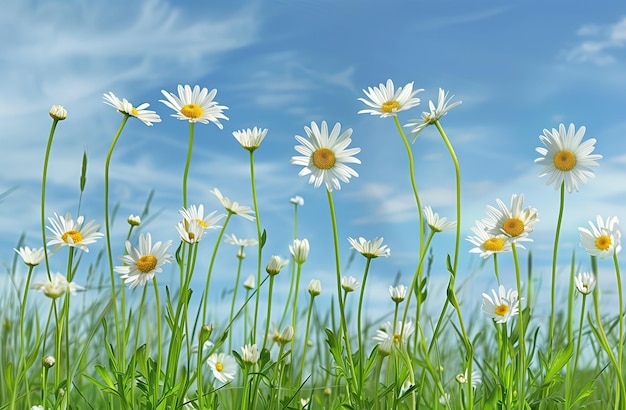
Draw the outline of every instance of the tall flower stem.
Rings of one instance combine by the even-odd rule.
[[[153,386],[155,395],[153,403],[158,403],[159,386],[161,377],[160,377],[163,355],[162,343],[163,343],[162,333],[161,318],[161,307],[159,293],[157,284],[156,277],[153,277],[153,284],[155,296],[156,311],[157,323],[157,360],[155,372],[156,372],[156,381],[157,385]]]
[[[290,280],[290,284],[285,304],[285,308],[282,315],[279,325],[281,328],[288,312],[288,308],[292,296],[295,278],[295,263],[292,263],[290,267],[291,273]],[[298,205],[296,202],[294,205],[294,219],[293,240],[297,240],[297,217]]]
[[[194,133],[194,128],[195,122],[190,121],[189,124],[190,125],[189,130],[189,138],[188,151],[184,170],[183,177],[182,186],[183,204],[183,208],[187,208],[187,184],[190,165],[192,154],[193,149]]]
[[[271,314],[272,296],[274,281],[274,275],[270,275],[269,278],[268,300],[267,303],[267,316],[265,329],[263,343],[261,351],[265,349],[269,334],[269,324],[271,320]]]
[[[205,284],[205,288],[203,296],[203,308],[202,323],[206,324],[207,309],[209,296],[209,288],[212,272],[218,249],[220,244],[226,228],[230,219],[234,212],[229,211],[225,219],[224,224],[220,230],[214,248],[210,261]]]
[[[51,278],[49,264],[48,253],[46,245],[45,203],[48,163],[53,139],[57,124],[59,120],[53,117],[53,122],[50,130],[45,153],[42,176],[41,199],[41,221],[42,237],[45,259],[46,272],[50,281]]]
[[[261,232],[261,225],[256,192],[254,161],[254,149],[250,149],[250,164],[251,186],[257,233],[258,250],[257,253],[257,283],[260,288],[261,284],[261,275],[262,253],[262,249],[265,243],[264,233]],[[252,343],[256,343],[258,314],[260,301],[260,292],[257,290],[255,297],[255,310],[253,324],[253,328]],[[271,320],[268,316],[267,321]]]
[[[24,293],[20,307],[20,355],[22,368],[16,379],[16,387],[20,380],[20,373],[22,373],[23,371],[25,388],[27,393],[26,396],[28,408],[31,408],[29,381],[28,374],[27,376],[28,369],[26,361],[25,348],[25,333],[24,329],[25,319],[25,314],[28,292],[34,266],[30,265],[28,271]],[[18,388],[13,388],[13,398],[11,402],[12,404],[11,408],[14,409],[16,401]]]
[[[518,325],[519,363],[518,368],[518,401],[520,410],[525,409],[525,379],[526,367],[525,344],[525,336],[524,313],[521,296],[518,299],[519,306]],[[518,296],[522,294],[520,268],[516,244],[514,241],[511,245],[514,260],[516,277],[516,284],[518,292]]]
[[[357,331],[359,351],[359,382],[363,387],[365,374],[364,375],[365,365],[365,352],[364,354],[365,347],[362,340],[362,308],[365,291],[365,288],[371,262],[372,257],[366,257],[366,263],[363,276],[360,293],[358,306],[357,321]],[[395,319],[394,321],[394,328],[395,326]]]
[[[302,268],[302,263],[297,263],[297,268],[295,286],[293,299],[292,318],[292,326],[294,330],[294,335],[297,331],[296,323],[297,319],[297,303],[299,287],[300,280]],[[291,342],[292,356],[294,350],[295,336]],[[268,318],[269,321],[269,315]]]
[[[243,251],[244,247],[242,245],[237,256],[238,260],[237,272],[236,275],[235,285],[233,289],[233,295],[229,317],[229,323],[232,323],[234,320],[233,316],[236,299],[238,291],[239,284],[241,272],[241,268],[244,256]],[[232,332],[229,332],[228,341],[228,351],[232,351]]]
[[[618,261],[617,256],[617,252],[613,252],[613,259],[616,273],[619,313],[619,333],[618,352],[618,356],[617,360],[618,364],[618,369],[617,371],[621,374],[623,370],[623,355],[624,333],[624,317],[623,302],[622,287],[620,270]],[[623,396],[618,402],[626,400],[626,396]]]
[[[308,312],[307,315],[307,319],[305,331],[305,336],[303,346],[303,350],[300,368],[296,386],[300,386],[302,382],[303,370],[305,366],[305,362],[309,336],[310,324],[312,314],[315,295],[311,294]]]
[[[551,305],[549,329],[548,350],[549,354],[548,359],[549,360],[552,354],[555,322],[555,302],[556,282],[557,260],[558,245],[562,221],[564,206],[564,199],[565,185],[562,181],[560,189],[560,202],[554,241],[553,250],[551,285]]]

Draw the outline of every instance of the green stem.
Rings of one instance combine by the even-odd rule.
[[[518,321],[518,332],[519,354],[518,377],[518,401],[520,410],[525,410],[525,377],[526,367],[525,346],[524,315],[522,302],[522,298],[518,297],[519,308]],[[520,268],[516,244],[514,241],[511,245],[514,260],[516,277],[516,283],[518,295],[522,295]]]
[[[292,317],[292,327],[294,330],[294,336],[297,330],[296,324],[297,318],[297,303],[302,266],[302,262],[297,264],[297,269],[295,285],[293,302]],[[295,345],[295,335],[291,342],[291,354],[293,358],[294,347]],[[268,319],[269,321],[269,314]],[[267,333],[266,336],[267,338]]]
[[[365,352],[364,354],[365,347],[362,340],[362,308],[366,284],[372,257],[366,257],[366,264],[364,270],[363,278],[361,286],[358,306],[357,321],[357,331],[359,351],[359,380],[360,390],[363,391],[364,380],[365,374],[364,375],[365,363]],[[395,325],[395,319],[394,321],[394,327]]]
[[[233,214],[232,211],[228,211],[228,213],[225,219],[224,224],[221,229],[216,240],[216,241],[210,261],[205,284],[205,288],[203,296],[203,310],[202,323],[206,325],[207,308],[209,296],[209,288],[212,272],[218,249],[220,244],[226,228],[230,219]]]
[[[235,304],[238,291],[239,283],[240,279],[241,269],[243,258],[243,254],[244,246],[241,246],[239,251],[238,258],[238,263],[235,284],[233,291],[233,295],[229,317],[229,323],[232,323],[234,319],[233,317]],[[232,332],[229,332],[228,341],[228,351],[232,351]]]
[[[313,308],[313,304],[315,295],[311,294],[308,312],[307,315],[307,319],[305,331],[305,336],[303,346],[303,350],[300,367],[299,374],[297,382],[297,386],[301,386],[302,380],[303,370],[305,366],[305,361],[308,343],[310,324]]]
[[[47,275],[49,280],[51,280],[51,277],[49,265],[49,257],[46,244],[45,217],[45,198],[47,178],[47,172],[50,153],[53,139],[57,124],[59,120],[54,118],[49,135],[45,153],[42,177],[41,204],[41,222],[42,236],[45,259],[45,263]]]
[[[585,311],[587,294],[583,294],[583,295],[579,325],[579,329],[576,346],[576,351],[574,360],[572,373],[576,374],[580,350],[583,328],[584,313]],[[565,409],[569,410],[572,397],[571,387],[571,383],[566,383],[566,397]]]
[[[266,323],[262,347],[261,351],[265,350],[269,333],[269,326],[271,319],[272,291],[273,293],[274,275],[269,275],[269,283],[267,309]]]
[[[251,186],[256,225],[258,246],[257,251],[257,280],[256,282],[259,287],[261,286],[261,275],[262,253],[262,249],[264,245],[264,239],[261,230],[261,225],[256,192],[254,161],[254,149],[250,149],[250,164]],[[256,344],[258,314],[260,301],[260,293],[258,290],[255,296],[255,309],[253,325],[253,329],[252,342]],[[267,318],[268,322],[271,318]]]
[[[623,355],[624,333],[624,317],[623,302],[622,287],[620,270],[618,261],[617,256],[617,252],[613,252],[613,258],[615,269],[617,282],[617,286],[619,314],[619,332],[618,353],[618,357],[617,361],[618,367],[617,371],[621,374],[623,370]],[[618,398],[616,401],[618,405],[621,400],[626,400],[626,397],[620,398],[620,396],[616,394]]]
[[[289,289],[285,304],[285,307],[279,323],[279,327],[283,327],[282,326],[287,315],[288,309],[292,295],[295,278],[295,263],[293,263],[293,256],[292,259],[292,263],[290,268],[291,272],[291,276]],[[297,202],[294,206],[294,221],[293,240],[295,241],[297,238],[297,214],[298,206]]]
[[[22,370],[18,372],[17,377],[15,382],[15,386],[18,386],[20,381],[22,372],[23,372],[26,392],[26,396],[28,408],[31,407],[30,395],[29,380],[27,373],[28,369],[26,361],[25,348],[25,334],[24,330],[26,305],[30,283],[34,266],[30,265],[25,287],[24,293],[20,307],[20,354]],[[11,402],[11,409],[15,408],[18,388],[14,388],[13,393],[13,398]]]
[[[555,302],[556,282],[557,260],[557,256],[559,237],[561,228],[564,206],[564,198],[565,186],[563,181],[560,188],[560,202],[554,242],[553,249],[552,271],[551,282],[551,308],[549,328],[548,353],[549,351],[548,359],[549,361],[552,354],[555,322]]]
[[[189,122],[189,138],[188,151],[184,170],[183,177],[182,185],[183,197],[183,208],[187,208],[187,183],[189,171],[193,148],[194,134],[194,122]]]
[[[159,386],[161,377],[161,370],[163,354],[162,347],[163,340],[162,336],[161,315],[161,307],[159,293],[156,279],[156,275],[153,279],[153,284],[155,296],[156,313],[157,323],[157,362],[155,372],[156,370],[156,381],[157,385],[153,386],[155,394],[153,403],[156,404],[158,401]]]

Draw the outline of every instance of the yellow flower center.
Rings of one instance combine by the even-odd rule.
[[[195,104],[187,104],[180,109],[181,114],[182,114],[186,117],[191,119],[195,119],[201,117],[203,114],[203,110],[199,105]]]
[[[583,293],[589,293],[589,286],[586,284],[582,284],[581,289],[582,287]]]
[[[502,227],[505,233],[506,233],[512,237],[516,237],[520,235],[524,232],[525,227],[523,221],[517,218],[509,218],[503,222]]]
[[[132,107],[131,112],[132,115],[136,117],[137,117],[139,113],[138,112],[136,108],[134,107]]]
[[[596,239],[595,244],[596,248],[600,250],[605,251],[609,249],[612,243],[611,239],[609,236],[605,235],[601,235]]]
[[[157,258],[151,255],[143,255],[137,260],[136,265],[137,269],[141,272],[143,273],[147,273],[151,271],[156,267],[157,263]]]
[[[401,338],[401,334],[394,334],[393,337],[393,343],[396,344],[400,343]]]
[[[206,229],[208,226],[204,220],[198,218],[194,220],[196,222],[202,227]]]
[[[314,152],[312,157],[314,165],[318,168],[326,170],[331,168],[334,166],[336,159],[334,152],[328,148],[319,148]]]
[[[426,124],[430,123],[431,119],[430,113],[426,115],[423,119],[424,124]]]
[[[70,241],[68,241],[68,238],[71,239],[71,243],[77,243],[81,242],[83,238],[81,233],[75,230],[69,230],[63,234],[61,238],[62,238],[65,243],[70,243]]]
[[[383,112],[390,113],[400,108],[400,104],[398,101],[394,100],[389,100],[391,101],[387,101],[382,104],[381,109]]]
[[[495,311],[496,314],[500,316],[504,316],[508,313],[510,309],[508,305],[504,304],[503,304],[496,306]]]
[[[576,157],[572,151],[568,150],[561,150],[555,154],[554,159],[553,157],[553,162],[556,168],[562,171],[569,171],[575,167],[576,163]]]
[[[216,370],[219,370],[217,371],[222,372],[224,367],[222,363],[216,363]]]
[[[483,248],[487,251],[498,252],[502,250],[504,246],[504,242],[501,238],[495,237],[486,240],[483,244]]]

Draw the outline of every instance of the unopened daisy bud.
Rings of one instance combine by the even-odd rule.
[[[273,276],[279,273],[280,273],[281,269],[289,262],[285,260],[284,260],[279,256],[274,255],[270,259],[270,261],[266,267],[266,271],[269,275]]]
[[[293,257],[295,262],[299,264],[303,264],[307,260],[309,252],[310,246],[309,248],[309,243],[307,239],[299,240],[301,239],[295,239],[292,245],[288,246]]]
[[[49,114],[53,119],[61,121],[61,120],[65,120],[67,117],[67,112],[65,108],[63,106],[59,105],[53,105],[50,110]]]
[[[360,287],[360,283],[353,277],[352,276],[348,277],[342,277],[341,284],[342,288],[347,292],[351,292],[355,290]]]
[[[243,283],[243,286],[247,289],[251,290],[255,288],[255,280],[254,275],[250,274],[247,278]]]
[[[321,294],[321,284],[320,280],[314,279],[312,280],[311,280],[308,286],[308,292],[313,296],[317,296]]]
[[[136,216],[132,214],[127,218],[127,220],[128,224],[132,226],[139,226],[141,222],[141,220],[140,216]]]
[[[289,325],[283,330],[278,339],[278,343],[285,344],[289,342],[293,339],[294,335],[294,329],[293,327]]]
[[[403,301],[405,299],[407,290],[406,286],[402,285],[399,285],[395,287],[389,285],[389,291],[391,298],[395,303],[399,303]]]
[[[299,206],[303,206],[304,204],[304,200],[301,196],[297,195],[291,198],[290,197],[290,202],[295,205]]]
[[[465,374],[461,374],[461,373],[456,375],[456,380],[459,384],[463,384],[467,383],[467,378]]]
[[[256,364],[258,361],[260,357],[260,352],[259,354],[258,348],[256,344],[251,344],[241,347],[242,354],[242,358],[243,362],[252,364]]]
[[[327,387],[329,386],[325,387],[324,392],[324,393],[326,396],[330,396],[332,394],[332,390],[331,387]]]
[[[42,360],[42,365],[46,368],[48,369],[54,366],[56,362],[55,358],[52,356],[45,356]]]
[[[210,337],[213,329],[212,325],[203,325],[200,332],[200,344],[202,344],[206,342]]]

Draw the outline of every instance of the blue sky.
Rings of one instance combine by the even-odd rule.
[[[508,202],[512,193],[524,193],[527,204],[538,208],[540,219],[531,244],[544,285],[548,283],[550,257],[559,193],[537,176],[541,168],[533,163],[542,129],[570,123],[587,126],[586,138],[597,138],[596,151],[604,157],[593,181],[567,197],[559,265],[567,265],[573,249],[584,263],[576,229],[598,214],[623,216],[626,119],[626,6],[611,2],[592,7],[583,2],[442,1],[437,4],[414,1],[297,1],[174,2],[165,0],[92,2],[94,1],[27,1],[6,3],[0,21],[3,42],[0,57],[0,171],[0,192],[18,187],[0,203],[1,260],[9,260],[19,234],[26,233],[26,245],[40,246],[39,201],[42,163],[50,122],[47,112],[52,104],[63,104],[70,114],[57,128],[49,170],[47,213],[76,212],[81,156],[86,149],[89,159],[88,180],[81,213],[102,223],[103,159],[122,116],[102,103],[102,94],[111,91],[136,105],[148,101],[164,121],[150,128],[131,118],[123,133],[112,160],[111,202],[121,202],[120,216],[139,213],[151,189],[157,190],[151,209],[160,211],[158,218],[144,229],[160,240],[177,239],[175,228],[181,203],[181,180],[188,140],[188,125],[171,117],[169,109],[160,103],[162,89],[174,91],[179,83],[219,89],[216,100],[229,108],[223,131],[212,125],[197,125],[189,188],[189,203],[203,203],[210,210],[220,207],[209,191],[216,187],[232,199],[251,206],[248,155],[231,135],[232,131],[255,126],[270,129],[255,157],[261,220],[269,235],[265,255],[287,255],[292,233],[290,196],[303,195],[306,204],[299,211],[299,233],[311,242],[311,259],[303,269],[303,287],[312,278],[322,278],[324,292],[334,291],[330,221],[325,191],[311,187],[290,162],[296,135],[314,120],[353,128],[353,145],[362,149],[356,169],[360,176],[335,193],[344,264],[350,254],[347,236],[384,237],[392,252],[390,259],[374,261],[368,285],[371,303],[387,300],[387,287],[399,271],[407,286],[415,268],[417,217],[409,182],[406,154],[392,120],[360,114],[362,89],[393,79],[397,86],[413,81],[416,88],[424,88],[421,107],[400,115],[401,123],[416,118],[441,86],[464,102],[442,120],[462,165],[463,238],[496,197]],[[417,179],[423,204],[452,219],[454,214],[454,172],[447,152],[434,128],[427,129],[413,146]],[[440,284],[447,280],[443,260],[452,249],[453,233],[447,232],[434,238],[435,272]],[[231,287],[235,260],[225,243],[217,263],[219,282]],[[481,260],[466,253],[472,246],[463,239],[459,276],[462,280],[474,274]],[[244,238],[255,236],[255,225],[242,220],[230,224],[228,232]],[[488,291],[494,281],[490,271],[476,274],[478,292]],[[512,287],[515,279],[509,264],[503,261],[503,282]],[[345,273],[360,277],[364,261],[358,257]],[[119,223],[113,229],[121,253],[126,226]],[[253,257],[244,263],[244,276],[254,271]],[[480,303],[480,296],[469,294],[468,303]],[[60,257],[54,268],[62,271],[65,262]],[[203,244],[208,254],[214,245],[210,240]],[[610,291],[610,274],[602,287]],[[278,289],[288,285],[286,274]]]

